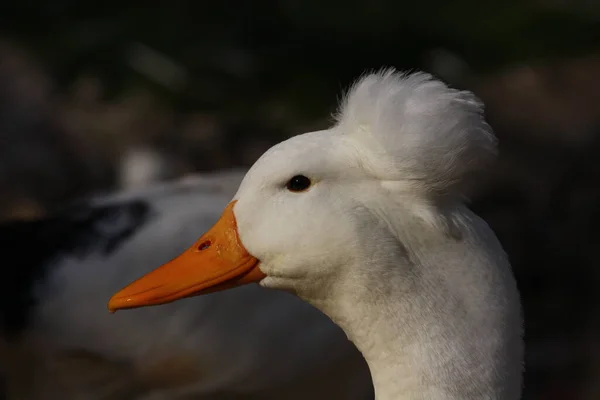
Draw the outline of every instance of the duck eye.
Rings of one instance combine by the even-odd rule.
[[[301,192],[307,190],[311,185],[311,180],[307,177],[303,175],[296,175],[287,182],[286,187],[289,191],[296,192]]]

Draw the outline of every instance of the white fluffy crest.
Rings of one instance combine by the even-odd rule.
[[[365,149],[364,166],[380,179],[399,182],[403,185],[409,184],[412,191],[437,195],[446,194],[460,194],[467,177],[478,171],[494,158],[496,151],[496,138],[483,116],[483,104],[470,92],[453,89],[426,73],[403,74],[390,69],[363,76],[353,85],[342,103],[337,118],[337,129],[359,141],[360,148]]]

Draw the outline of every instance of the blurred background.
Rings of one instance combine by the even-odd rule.
[[[267,0],[258,2],[194,1],[173,0],[161,3],[99,2],[5,0],[0,7],[0,220],[37,218],[86,195],[142,186],[196,172],[250,166],[268,147],[290,136],[328,126],[342,90],[365,71],[390,65],[403,70],[421,69],[434,74],[455,87],[474,91],[486,104],[486,116],[500,139],[500,157],[490,177],[477,188],[472,206],[493,227],[510,256],[522,292],[525,311],[527,350],[525,399],[600,399],[600,266],[596,255],[600,232],[600,3],[593,0],[416,1]]]

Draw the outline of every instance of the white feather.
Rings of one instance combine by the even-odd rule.
[[[363,163],[374,175],[383,180],[398,181],[404,183],[409,191],[420,193],[424,192],[437,194],[451,192],[472,172],[476,172],[491,161],[496,152],[496,140],[489,126],[483,118],[483,105],[472,93],[449,88],[442,82],[424,73],[402,74],[390,69],[368,75],[357,81],[346,96],[338,112],[336,129],[356,139],[363,152]]]

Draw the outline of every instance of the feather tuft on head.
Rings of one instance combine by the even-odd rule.
[[[336,117],[337,123],[335,129],[356,140],[365,153],[365,165],[374,175],[383,180],[399,182],[403,187],[408,184],[411,190],[434,195],[451,194],[461,194],[463,183],[474,173],[480,172],[496,155],[496,138],[483,116],[483,103],[470,92],[453,89],[426,73],[403,74],[389,68],[360,78],[350,89],[343,101]]]

